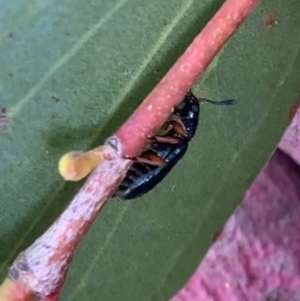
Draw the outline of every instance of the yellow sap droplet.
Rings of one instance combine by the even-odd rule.
[[[84,178],[85,177],[91,172],[91,168],[88,160],[86,160],[84,152],[77,152],[73,151],[75,152],[70,152],[63,155],[60,159],[58,165],[58,170],[61,176],[67,181],[78,181]]]
[[[102,160],[101,153],[92,150],[88,152],[75,151],[67,153],[60,158],[58,165],[58,170],[60,175],[67,181],[79,181],[87,176]]]

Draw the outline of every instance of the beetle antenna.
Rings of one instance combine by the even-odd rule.
[[[235,99],[231,99],[220,101],[215,101],[203,98],[200,98],[199,101],[202,102],[206,102],[216,105],[233,105],[237,102],[236,101]]]

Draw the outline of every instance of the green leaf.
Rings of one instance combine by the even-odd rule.
[[[62,154],[72,149],[88,149],[101,143],[120,126],[174,63],[224,1],[216,0],[197,1],[193,0],[146,1],[138,0],[61,0],[2,0],[0,15],[0,106],[8,109],[7,129],[0,133],[0,187],[1,191],[0,250],[1,277],[5,276],[8,267],[19,251],[30,245],[59,215],[79,188],[81,183],[64,183],[57,172],[57,161]],[[185,156],[165,180],[140,200],[123,202],[115,198],[109,203],[94,224],[77,251],[62,293],[61,301],[84,300],[110,300],[135,301],[166,300],[180,288],[192,274],[212,243],[213,234],[223,226],[271,154],[288,124],[289,109],[299,96],[300,66],[298,35],[300,20],[298,13],[299,5],[298,0],[264,0],[216,58],[203,78],[194,85],[196,95],[216,100],[235,98],[239,101],[235,107],[218,107],[203,103],[200,127]],[[278,25],[268,30],[264,20],[271,12],[277,17]]]

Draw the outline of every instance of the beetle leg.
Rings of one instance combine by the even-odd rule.
[[[147,164],[154,166],[163,166],[167,164],[166,161],[159,156],[154,152],[150,150],[145,150],[140,156],[136,157],[131,157],[127,156],[126,159],[129,159],[134,161],[135,162]]]
[[[171,121],[166,121],[161,127],[159,130],[158,134],[155,136],[149,136],[147,137],[148,141],[148,143],[145,148],[148,149],[148,148],[152,142],[159,142],[164,143],[177,144],[180,142],[179,139],[170,136],[170,137],[166,135],[173,127]]]
[[[166,121],[161,127],[158,132],[157,136],[161,136],[165,134],[171,129],[172,129],[172,124],[171,126],[170,121]],[[147,136],[147,139],[151,142],[149,143],[156,141],[156,136]],[[158,133],[161,132],[163,133]]]
[[[163,166],[167,164],[166,161],[159,156],[154,152],[149,150],[148,150],[144,152],[143,151],[142,155],[134,159],[136,162],[143,163],[155,166]]]
[[[160,130],[164,131],[168,130],[170,126],[170,122],[168,121],[166,121],[160,128]]]
[[[170,121],[170,123],[177,134],[183,137],[187,137],[188,135],[187,131],[183,122],[181,118],[176,114],[175,113],[172,117],[173,120]]]
[[[172,144],[178,144],[182,141],[180,139],[176,137],[170,136],[164,135],[166,136],[156,136],[149,139],[150,142],[167,143]]]
[[[164,123],[165,124],[161,127],[160,131],[167,131],[168,133],[169,128],[174,130],[179,136],[183,137],[187,137],[188,135],[186,128],[181,119],[178,115],[174,114],[172,117],[173,120],[168,121]],[[165,134],[161,134],[153,137],[148,137],[148,141],[151,143],[152,142],[157,142],[174,144],[178,144],[182,141],[177,137]]]
[[[161,136],[164,135],[172,129],[172,125],[170,120],[169,120],[165,122],[160,128],[157,134],[157,136]]]

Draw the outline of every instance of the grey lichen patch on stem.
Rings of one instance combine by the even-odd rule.
[[[122,144],[119,138],[115,136],[111,136],[105,141],[105,145],[107,145],[114,149],[115,153],[116,152],[120,157],[122,153]]]
[[[19,255],[11,267],[9,273],[9,277],[13,280],[20,280],[40,298],[44,298],[56,291],[63,285],[66,273],[74,251],[89,228],[91,224],[112,194],[121,182],[125,176],[132,163],[132,160],[123,159],[119,154],[119,147],[121,147],[116,140],[109,140],[117,143],[113,148],[109,143],[104,145],[105,150],[111,154],[112,160],[103,161],[91,174],[85,184],[75,196],[72,202],[62,214],[49,229],[26,250]]]

